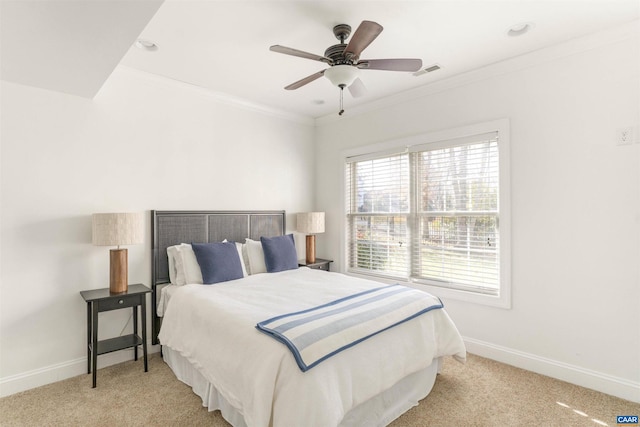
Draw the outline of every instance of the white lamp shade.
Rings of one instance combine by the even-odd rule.
[[[338,86],[343,85],[347,87],[351,85],[359,75],[359,70],[357,67],[349,65],[336,65],[326,70],[325,71],[324,76],[328,78],[334,86]]]
[[[309,234],[324,233],[325,229],[325,212],[308,212],[304,213],[297,213],[297,231],[302,233]]]
[[[114,246],[138,244],[144,243],[144,222],[142,213],[97,213],[92,215],[92,241],[94,245],[101,246]]]

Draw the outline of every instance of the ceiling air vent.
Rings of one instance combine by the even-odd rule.
[[[413,73],[414,76],[419,76],[436,71],[442,68],[437,64],[434,64],[430,66]]]

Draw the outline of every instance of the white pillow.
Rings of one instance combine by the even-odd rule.
[[[244,245],[238,242],[234,242],[239,256],[243,275],[243,277],[247,277],[248,276],[248,272],[246,267],[244,258],[243,254],[244,250],[243,249]],[[224,238],[223,242],[228,242],[228,240]]]
[[[190,244],[183,244],[176,246],[177,250],[177,254],[174,258],[175,269],[176,271],[176,282],[175,284],[180,286],[186,284],[202,284],[203,282],[202,274],[194,252]]]
[[[246,238],[245,243],[246,252],[248,263],[248,272],[250,275],[267,272],[266,266],[264,258],[264,254],[261,242]]]
[[[248,275],[251,275],[249,259],[248,260],[247,250],[247,246],[249,246],[245,243],[246,244],[242,244],[242,253],[241,257],[246,267],[246,268]]]
[[[171,246],[167,248],[168,263],[169,277],[171,284],[177,284],[176,277],[177,274],[175,266],[175,259],[177,255],[178,251],[178,245],[174,246]]]

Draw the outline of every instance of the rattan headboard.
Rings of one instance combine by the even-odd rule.
[[[157,345],[159,331],[162,319],[157,315],[157,300],[160,285],[169,283],[168,259],[166,251],[167,247],[183,243],[198,243],[219,242],[225,239],[231,241],[244,242],[245,238],[259,240],[261,236],[270,237],[285,234],[285,211],[155,211],[151,210],[152,238],[152,343]]]

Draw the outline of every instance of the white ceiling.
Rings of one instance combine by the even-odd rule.
[[[59,91],[89,98],[93,98],[161,4],[163,0],[127,1],[68,1],[0,0],[0,72],[3,80]]]
[[[270,45],[278,44],[321,55],[331,45],[338,43],[332,32],[333,25],[345,23],[356,29],[362,20],[377,21],[385,30],[361,55],[361,59],[406,57],[422,59],[424,67],[439,63],[441,70],[419,76],[409,73],[363,70],[360,77],[367,88],[367,96],[355,100],[345,91],[345,109],[391,95],[575,38],[640,19],[640,0],[547,0],[529,1],[513,0],[491,1],[217,1],[165,0],[153,16],[158,0],[21,1],[32,6],[7,8],[3,0],[2,19],[2,79],[92,97],[91,90],[74,90],[73,80],[79,84],[93,66],[93,73],[106,79],[115,65],[94,58],[119,56],[122,65],[191,84],[275,110],[315,118],[338,112],[339,91],[324,77],[294,91],[284,91],[284,86],[327,67],[324,63],[268,51]],[[73,70],[64,85],[51,81],[53,62],[72,65]],[[505,34],[512,25],[532,21],[534,29],[521,37],[509,37]],[[133,46],[136,37],[152,40],[159,46],[155,52],[143,51]],[[114,41],[128,38],[127,50]],[[48,50],[36,48],[47,39]],[[26,69],[30,79],[24,79]]]

